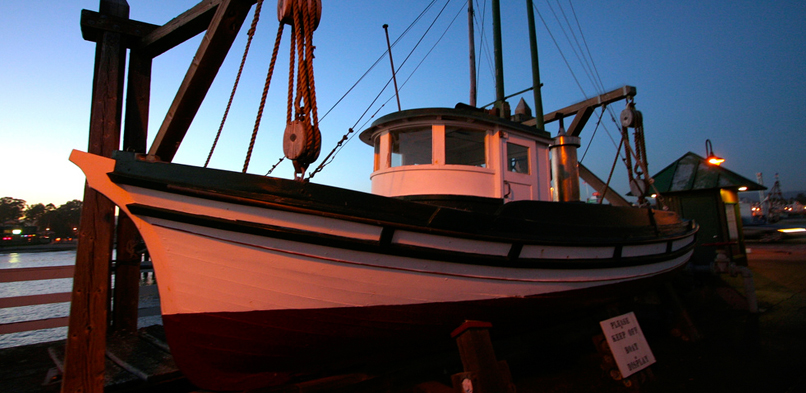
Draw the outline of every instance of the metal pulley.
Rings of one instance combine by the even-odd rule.
[[[302,3],[301,6],[306,6],[315,12],[314,17],[314,25],[313,29],[316,30],[320,22],[322,9],[321,0],[278,0],[277,9],[278,19],[281,23],[293,26],[294,22],[293,10],[296,3]]]

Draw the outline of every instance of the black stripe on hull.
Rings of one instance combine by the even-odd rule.
[[[321,245],[336,248],[421,259],[467,264],[530,269],[600,269],[649,265],[666,261],[679,257],[690,251],[695,245],[694,239],[687,245],[676,251],[647,256],[625,257],[621,255],[622,244],[615,245],[614,258],[604,259],[528,259],[519,257],[524,245],[519,243],[512,243],[509,255],[498,256],[445,250],[396,244],[392,244],[390,239],[393,228],[383,227],[379,241],[367,241],[320,233],[242,221],[229,220],[213,217],[185,213],[137,204],[126,206],[131,213],[140,216],[158,218],[182,223],[234,232],[268,237],[291,241]],[[690,233],[683,236],[676,236],[665,240],[665,250],[671,250],[671,243],[691,235]],[[589,245],[579,243],[578,247],[582,248]]]

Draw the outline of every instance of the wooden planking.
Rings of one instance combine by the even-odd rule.
[[[111,336],[108,343],[106,356],[122,368],[136,376],[140,379],[149,382],[155,382],[182,376],[170,353],[157,346],[153,345],[136,334],[123,333]]]
[[[0,324],[0,334],[5,334],[21,332],[44,329],[67,326],[69,317],[59,317],[55,318],[52,318],[4,324]]]
[[[223,0],[217,8],[216,12],[179,89],[175,98],[156,136],[148,153],[159,158],[164,161],[171,161],[189,128],[233,42],[251,7],[251,1]]]
[[[105,387],[112,388],[120,388],[135,385],[141,383],[141,379],[125,370],[108,358],[104,357],[102,360],[104,364],[104,368],[102,371],[102,375],[98,376],[101,384],[101,392]],[[64,373],[67,366],[65,356],[68,349],[63,345],[56,344],[48,347],[48,354],[58,369]],[[65,390],[63,381],[62,392],[87,392],[87,389],[79,389]],[[65,372],[64,377],[69,376]]]
[[[28,268],[0,269],[0,283],[27,281],[56,279],[67,278],[73,278],[75,267],[74,265],[66,265],[64,266],[40,267]]]

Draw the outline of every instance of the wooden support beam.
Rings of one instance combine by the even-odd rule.
[[[635,87],[626,85],[622,87],[567,107],[544,115],[544,122],[547,123],[557,120],[562,117],[576,116],[583,115],[578,121],[576,118],[569,129],[577,129],[577,133],[572,135],[569,131],[569,135],[578,136],[594,109],[600,106],[604,106],[619,100],[629,97],[633,97],[638,93]],[[523,125],[534,126],[536,122],[535,118],[523,123]]]
[[[65,359],[65,369],[61,392],[102,393],[104,387],[105,353],[109,280],[109,267],[114,228],[114,204],[108,199],[85,185],[78,244]],[[90,120],[89,152],[108,157],[119,148],[125,61],[125,49],[122,32],[104,31],[96,47],[95,69]],[[124,0],[100,0],[100,13],[127,19],[129,12],[128,3]]]
[[[147,146],[147,134],[149,114],[150,90],[152,67],[152,58],[139,49],[132,49],[130,53],[126,105],[126,119],[123,138],[123,150],[145,153]]]
[[[121,215],[118,217],[115,271],[114,301],[111,331],[136,332],[138,315],[140,271],[141,254],[136,252],[135,248],[140,241],[140,235],[131,219],[125,215]]]
[[[605,199],[609,201],[611,205],[618,206],[631,206],[631,204],[613,189],[606,185],[606,183],[600,179],[586,167],[580,163],[578,165],[580,177],[592,187],[601,195],[603,195]]]
[[[111,330],[115,332],[136,332],[138,315],[140,271],[141,254],[134,249],[142,241],[139,233],[131,219],[125,215],[120,215],[118,219],[114,295],[114,301]],[[150,88],[152,65],[152,58],[140,49],[132,49],[130,53],[126,105],[126,111],[122,150],[145,153],[147,144],[147,132],[150,96]]]
[[[586,106],[578,111],[571,124],[566,130],[567,135],[572,136],[579,136],[582,130],[593,113],[595,108],[594,106]]]
[[[83,38],[88,41],[99,43],[102,39],[104,32],[113,32],[121,34],[123,38],[124,45],[129,48],[139,46],[142,38],[149,34],[160,26],[105,14],[84,9],[81,12],[80,24]]]
[[[152,57],[155,57],[169,50],[204,31],[208,28],[222,0],[203,0],[193,7],[150,33],[141,39],[139,47]],[[250,6],[255,3],[255,0],[241,0],[248,2]]]
[[[148,153],[150,155],[159,157],[162,161],[171,161],[192,122],[252,5],[253,1],[233,0],[222,0],[216,11],[207,31],[179,89],[176,96]]]
[[[547,114],[544,119],[546,123],[557,120],[560,117],[565,117],[573,115],[587,107],[595,108],[601,106],[608,105],[616,101],[629,97],[634,97],[637,93],[636,88],[632,86],[625,86],[567,107]]]

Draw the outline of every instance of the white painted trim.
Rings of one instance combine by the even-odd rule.
[[[511,248],[511,244],[478,240],[467,239],[407,231],[403,230],[398,230],[394,232],[392,240],[393,244],[422,247],[448,251],[461,252],[484,255],[507,256]]]
[[[646,256],[653,255],[662,254],[666,252],[667,242],[660,243],[655,243],[639,245],[627,245],[622,248],[622,257],[631,257]]]
[[[529,245],[524,245],[519,258],[530,259],[608,259],[614,256],[615,247],[610,246],[606,247],[584,247]]]
[[[593,287],[649,277],[674,269],[687,261],[691,253],[657,264],[605,269],[529,269],[461,264],[375,254],[230,232],[157,219],[147,218],[153,230],[145,231],[147,244],[159,243],[167,253],[156,253],[154,261],[158,276],[164,314],[286,309],[296,309],[416,304],[531,296]]]
[[[693,242],[694,241],[694,237],[692,235],[691,237],[687,237],[679,240],[673,241],[672,244],[671,251],[673,252],[681,249],[687,246]]]
[[[350,238],[360,240],[379,241],[382,227],[310,214],[306,214],[270,209],[262,207],[248,206],[181,195],[166,192],[127,185],[121,186],[134,197],[137,203],[181,212],[233,221],[249,222],[330,235]]]

